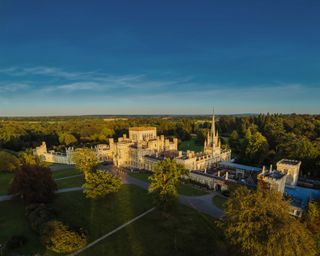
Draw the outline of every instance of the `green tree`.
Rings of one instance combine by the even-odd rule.
[[[240,150],[240,140],[238,132],[235,130],[234,129],[230,135],[229,142],[230,148],[231,146],[232,151],[239,152]]]
[[[75,151],[72,156],[72,160],[73,160],[77,168],[84,174],[86,180],[88,173],[94,171],[98,164],[98,159],[96,153],[92,150],[88,148],[80,148]]]
[[[187,170],[186,170],[174,160],[167,158],[157,164],[153,173],[149,178],[150,182],[149,186],[148,191],[154,195],[155,202],[160,209],[167,210],[171,208],[176,203],[178,194],[177,193],[177,186],[182,175],[187,175]]]
[[[306,225],[307,227],[313,235],[316,245],[318,255],[320,255],[320,202],[312,201],[308,203],[308,208],[306,216]]]
[[[19,168],[19,162],[18,158],[14,155],[8,152],[4,151],[0,151],[0,172],[13,172]]]
[[[35,156],[33,153],[32,149],[28,149],[21,153],[20,152],[19,159],[21,164],[24,165],[42,165],[41,161],[40,161],[39,157]]]
[[[256,131],[252,134],[249,128],[246,133],[244,146],[245,144],[244,153],[244,158],[245,162],[249,163],[253,163],[262,164],[268,153],[269,147],[267,140],[261,133]]]
[[[232,243],[241,248],[242,252],[246,255],[262,256],[266,255],[283,256],[311,256],[315,255],[315,245],[310,233],[301,222],[289,215],[289,205],[287,201],[284,201],[281,194],[268,190],[259,189],[255,191],[250,190],[245,187],[240,187],[230,197],[226,204],[225,213],[226,217],[222,225],[224,227],[225,233]]]
[[[96,172],[92,172],[87,175],[85,183],[83,186],[84,187],[84,191],[83,191],[87,198],[91,198],[96,199],[104,197],[109,194],[117,192],[120,189],[121,185],[121,179],[118,177],[108,172],[101,170],[97,170]]]
[[[103,128],[100,133],[98,137],[98,140],[101,141],[106,141],[108,137],[109,138],[112,137],[114,135],[114,131],[112,129],[104,128]]]
[[[47,203],[53,201],[55,190],[58,188],[54,180],[53,181],[51,170],[47,167],[35,165],[24,165],[16,171],[15,175],[10,188],[10,192],[18,197],[22,198],[26,203]]]
[[[68,146],[73,144],[77,143],[77,140],[75,136],[71,134],[67,133],[63,133],[59,135],[59,140],[60,144],[63,144]]]
[[[62,223],[61,221],[54,220],[47,223],[43,235],[43,239],[45,243],[47,248],[55,252],[60,253],[68,253],[76,251],[82,248],[87,244],[87,240],[86,236],[84,232],[80,232],[73,230],[69,227]]]

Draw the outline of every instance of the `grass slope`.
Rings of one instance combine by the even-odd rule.
[[[157,210],[153,212],[109,237],[81,254],[83,255],[155,255],[230,255],[229,247],[221,232],[216,226],[212,218],[199,213],[192,209],[180,205],[168,218]],[[59,218],[71,226],[82,227],[88,231],[89,242],[93,241],[147,210],[153,206],[151,196],[144,190],[133,185],[123,185],[119,192],[106,198],[98,200],[85,199],[81,191],[58,194],[53,206],[59,213]],[[39,237],[32,232],[24,216],[24,206],[20,201],[0,202],[1,213],[0,218],[0,244],[13,235],[22,234],[28,238],[28,243],[19,251],[29,254],[38,252],[42,255],[57,255],[46,250],[39,242]]]

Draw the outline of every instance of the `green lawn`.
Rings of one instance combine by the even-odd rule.
[[[82,253],[81,255],[149,255],[231,255],[230,247],[223,237],[223,233],[216,226],[214,220],[206,215],[201,214],[190,208],[181,205],[168,217],[157,210],[153,212],[102,241],[93,247]],[[78,191],[59,194],[52,206],[58,211],[59,219],[72,226],[81,227],[88,231],[89,242],[91,242],[135,217],[153,206],[151,196],[144,190],[133,185],[123,185],[118,193],[99,200],[91,200],[84,198],[83,193]],[[40,244],[38,236],[32,232],[25,218],[23,203],[16,201],[0,203],[1,214],[0,219],[0,244],[13,235],[21,234],[28,238],[28,243],[19,251],[26,254],[37,253],[44,255],[56,255],[48,251]]]
[[[180,183],[182,184],[179,184],[177,189],[179,194],[183,195],[192,196],[199,196],[207,194],[206,192],[195,188],[190,184],[186,184]],[[152,174],[148,173],[141,173],[137,172],[139,173],[129,173],[129,175],[138,179],[142,180],[146,182],[149,182],[148,177]]]
[[[73,168],[68,168],[70,169],[66,169],[55,171],[53,171],[52,174],[53,178],[56,179],[65,177],[70,176],[81,174],[82,173],[77,170]]]
[[[83,177],[79,176],[80,177],[74,177],[66,179],[61,180],[57,180],[56,182],[58,187],[58,189],[65,188],[77,187],[81,187],[82,186],[84,181],[83,182]]]
[[[184,151],[191,150],[197,152],[199,152],[203,150],[203,145],[196,143],[196,138],[192,138],[192,139],[185,141],[181,141],[178,146],[179,150]]]
[[[227,198],[223,197],[219,195],[216,195],[212,200],[213,204],[222,209],[224,209],[226,201],[227,201]]]
[[[216,226],[213,219],[207,216],[201,214],[187,207],[180,206],[169,218],[164,217],[159,211],[155,211],[146,216],[116,233],[102,242],[79,255],[85,256],[98,255],[112,255],[153,256],[174,255],[178,256],[205,255],[219,256],[230,255],[236,255],[229,252],[229,247],[222,234],[223,234]]]
[[[147,182],[149,182],[148,178],[150,175],[150,173],[143,173],[137,172],[135,173],[129,173],[129,175],[133,177],[141,180]]]
[[[0,195],[3,195],[8,194],[8,190],[10,185],[10,183],[14,175],[13,173],[1,172],[0,173]]]

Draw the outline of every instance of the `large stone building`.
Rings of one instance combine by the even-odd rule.
[[[174,159],[181,164],[187,169],[192,170],[200,170],[204,171],[221,161],[228,161],[231,157],[231,150],[221,149],[221,143],[215,128],[215,118],[213,113],[212,120],[212,126],[211,131],[207,136],[204,146],[203,152],[196,152],[188,150],[186,152],[178,151],[178,138],[173,138],[172,140],[166,139],[163,134],[158,137],[156,127],[129,127],[129,137],[125,134],[116,141],[109,139],[109,145],[105,144],[100,144],[93,148],[97,155],[100,161],[111,160],[118,167],[134,169],[143,169],[152,171],[157,163],[167,157]],[[65,154],[57,153],[52,151],[48,152],[44,141],[43,144],[35,149],[34,153],[40,157],[43,161],[70,164],[73,164],[72,159],[73,148],[68,148]]]

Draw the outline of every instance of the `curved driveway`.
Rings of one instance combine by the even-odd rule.
[[[212,199],[218,193],[214,192],[213,192],[208,194],[200,196],[191,196],[179,195],[179,199],[180,203],[193,208],[199,211],[200,212],[204,213],[216,218],[219,218],[223,217],[224,213],[221,209],[217,207],[213,204]],[[147,190],[148,188],[148,183],[141,180],[135,178],[125,173],[122,173],[118,172],[124,184],[133,184]]]

